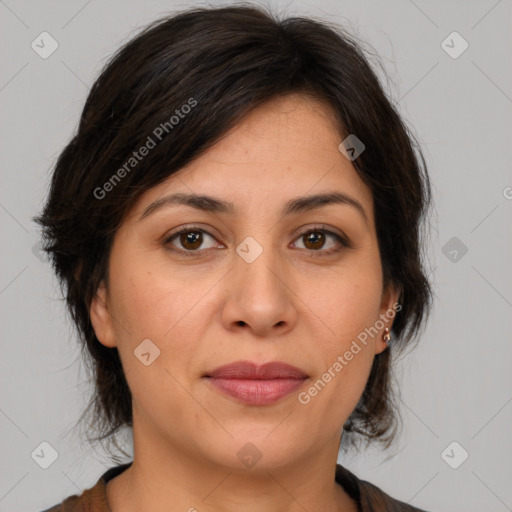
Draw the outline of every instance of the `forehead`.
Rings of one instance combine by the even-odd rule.
[[[160,184],[145,192],[132,209],[133,215],[141,214],[147,205],[168,194],[174,193],[196,194],[214,196],[234,204],[236,213],[242,214],[244,210],[252,208],[261,211],[281,211],[283,204],[291,198],[323,192],[343,192],[357,199],[363,206],[369,218],[373,218],[373,208],[371,192],[361,179],[349,159],[340,152],[339,147],[344,137],[329,106],[324,103],[302,95],[295,94],[273,99],[256,108],[206,152]]]

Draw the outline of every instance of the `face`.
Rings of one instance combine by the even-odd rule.
[[[391,327],[392,320],[382,325],[399,297],[393,288],[384,289],[371,192],[359,177],[352,164],[337,148],[342,140],[328,107],[304,96],[292,95],[261,105],[209,151],[159,185],[145,192],[126,216],[114,239],[109,262],[109,284],[102,283],[91,305],[91,318],[98,339],[106,346],[117,347],[133,398],[134,444],[143,443],[148,452],[159,453],[162,449],[208,463],[239,468],[245,452],[261,457],[259,467],[270,468],[305,460],[327,447],[337,450],[343,426],[362,395],[375,355],[387,348],[382,338],[384,327]],[[239,361],[252,362],[257,366],[272,362],[285,363],[299,369],[303,378],[284,372],[279,380],[271,373],[265,379],[213,378],[218,367]],[[176,193],[209,196],[232,206],[214,209],[210,200],[195,206],[165,199]],[[350,198],[342,202],[291,203],[317,194],[339,194]]]

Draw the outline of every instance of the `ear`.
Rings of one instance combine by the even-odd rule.
[[[382,295],[379,313],[379,319],[377,319],[376,323],[379,328],[379,333],[375,345],[375,354],[378,354],[384,351],[388,346],[382,337],[384,336],[386,327],[388,328],[390,333],[394,319],[397,313],[401,309],[401,305],[397,302],[402,291],[391,283],[384,288]]]
[[[90,317],[96,336],[101,343],[106,346],[112,348],[117,345],[113,327],[112,318],[108,309],[107,300],[107,290],[104,281],[101,282],[91,302],[90,311]]]

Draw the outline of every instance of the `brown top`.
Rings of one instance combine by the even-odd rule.
[[[374,485],[367,481],[361,480],[346,468],[337,463],[335,479],[357,504],[359,512],[427,512],[422,509],[416,508],[401,501],[394,499]],[[71,495],[58,504],[42,512],[112,512],[108,504],[106,492],[106,483],[121,473],[130,466],[132,462],[125,464],[113,467],[106,471],[92,488],[84,490],[81,495]]]

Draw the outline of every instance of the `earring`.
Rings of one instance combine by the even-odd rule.
[[[383,339],[389,347],[389,343],[391,340],[391,336],[389,330],[390,329],[386,327],[385,330],[385,334],[383,335]]]

